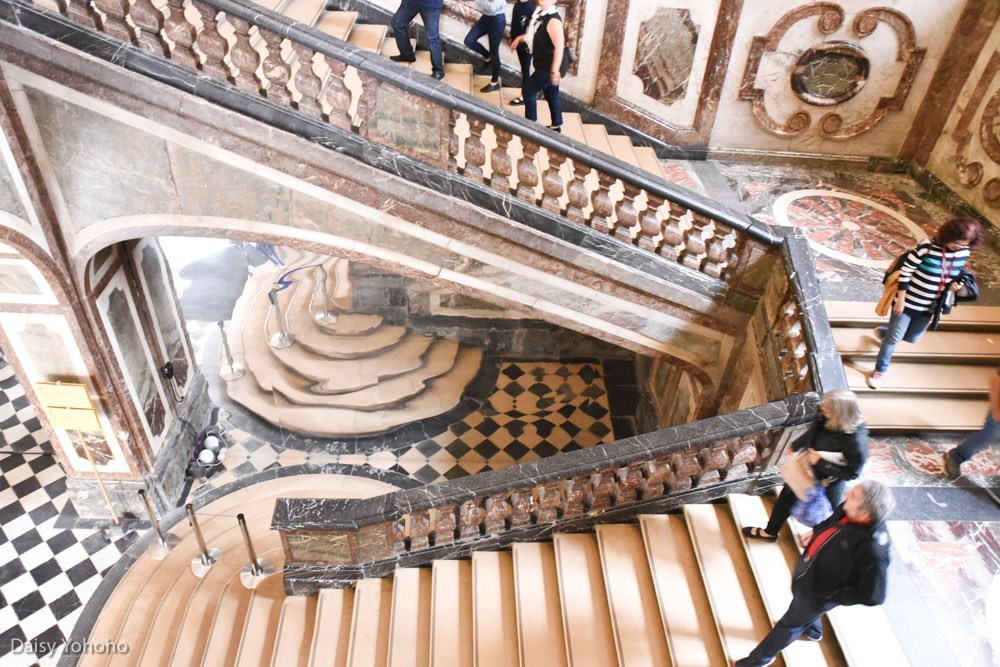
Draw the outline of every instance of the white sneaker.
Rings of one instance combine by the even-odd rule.
[[[868,387],[874,390],[878,390],[886,373],[882,371],[872,371],[866,378],[866,383]]]

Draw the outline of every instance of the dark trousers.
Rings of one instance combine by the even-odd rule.
[[[536,69],[531,75],[521,92],[524,102],[526,120],[537,121],[537,94],[543,93],[550,109],[551,123],[553,127],[560,127],[563,121],[559,96],[559,86],[551,84],[551,71]]]
[[[736,667],[762,667],[770,664],[779,653],[807,631],[818,634],[822,632],[821,616],[838,605],[834,601],[817,599],[799,587],[794,583],[804,567],[804,562],[800,559],[795,570],[792,589],[793,597],[788,609],[770,632],[747,657],[737,662]]]
[[[492,81],[499,81],[501,72],[501,65],[499,50],[506,24],[506,18],[504,14],[493,16],[482,15],[469,31],[464,40],[465,46],[477,52],[485,59],[489,59],[492,70]],[[478,42],[484,35],[488,36],[489,51]]]
[[[520,66],[522,78],[522,88],[526,85],[529,78],[532,60],[532,57],[528,45],[523,42],[518,45],[518,46],[516,51]]]
[[[767,525],[764,530],[769,534],[777,535],[790,516],[792,508],[798,500],[791,488],[786,484],[783,488],[774,505]],[[844,480],[834,480],[827,486],[825,492],[833,508],[839,506],[842,501],[844,484]]]
[[[413,51],[409,36],[409,25],[419,13],[427,35],[433,72],[443,72],[442,46],[439,31],[439,24],[441,8],[430,8],[422,6],[418,0],[403,0],[392,18],[391,27],[400,55],[406,58],[413,58]]]

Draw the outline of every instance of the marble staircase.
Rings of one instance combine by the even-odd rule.
[[[293,485],[296,496],[308,494],[307,481],[289,477],[258,498],[252,488],[241,491],[240,509],[249,516],[254,543],[279,569],[249,590],[240,585],[241,550],[237,549],[238,531],[221,532],[216,524],[236,522],[222,510],[205,519],[212,544],[226,548],[225,555],[204,579],[195,578],[189,565],[196,548],[188,527],[179,528],[185,539],[162,561],[143,554],[118,585],[90,635],[92,643],[116,637],[134,641],[129,655],[83,657],[81,665],[205,665],[397,667],[438,666],[539,667],[719,667],[747,654],[785,610],[790,599],[790,578],[799,547],[791,532],[784,530],[777,544],[746,541],[738,528],[765,520],[772,498],[732,495],[726,504],[686,505],[682,514],[642,516],[637,524],[600,524],[593,533],[556,534],[551,542],[515,543],[510,550],[474,552],[469,560],[439,560],[424,568],[398,568],[391,578],[360,580],[353,589],[323,589],[314,598],[285,596],[280,572],[284,553],[265,522],[281,485]],[[775,663],[789,667],[895,667],[909,664],[880,608],[844,607],[831,612],[825,638],[819,643],[797,641]]]
[[[245,376],[226,382],[227,396],[268,422],[304,434],[328,437],[366,435],[388,431],[404,424],[442,414],[455,406],[480,367],[482,351],[462,346],[457,341],[440,339],[409,332],[406,327],[388,325],[380,315],[353,313],[348,261],[331,257],[284,250],[285,266],[264,265],[254,269],[236,306],[227,332],[233,358],[247,368]],[[295,338],[289,347],[277,347],[269,341],[282,330]],[[335,313],[337,318],[322,317],[323,313]],[[278,300],[274,306],[269,299],[269,293]]]
[[[874,315],[875,303],[825,302],[837,349],[843,360],[849,388],[857,393],[869,428],[878,431],[958,431],[978,429],[982,424],[987,409],[987,390],[990,377],[1000,365],[1000,308],[963,305],[941,320],[937,331],[929,331],[915,344],[902,343],[897,347],[889,370],[879,390],[871,390],[866,383],[866,377],[873,367],[881,341],[875,327],[884,326],[888,320]]]

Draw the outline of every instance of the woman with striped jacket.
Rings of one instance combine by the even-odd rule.
[[[899,272],[898,286],[888,326],[879,328],[882,341],[873,371],[866,380],[869,387],[876,390],[880,387],[898,342],[916,343],[927,329],[932,319],[935,302],[947,289],[958,290],[962,284],[955,280],[966,263],[972,249],[983,241],[983,232],[979,222],[972,218],[956,217],[945,222],[928,245],[920,248],[923,252],[908,252]]]

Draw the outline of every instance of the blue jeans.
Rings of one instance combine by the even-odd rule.
[[[970,434],[962,443],[951,452],[956,462],[960,465],[971,458],[979,452],[1000,441],[1000,423],[993,418],[992,413],[988,412],[982,429]]]
[[[888,324],[885,328],[881,344],[875,364],[875,371],[886,372],[895,349],[900,342],[916,343],[927,329],[930,324],[932,315],[930,312],[912,311],[904,309],[902,314],[892,314]]]
[[[464,41],[465,46],[477,52],[485,59],[489,59],[492,70],[492,81],[499,81],[501,72],[501,65],[499,49],[503,36],[503,32],[506,25],[506,18],[504,14],[493,16],[484,15],[480,17],[467,34]],[[482,46],[479,41],[484,34],[488,36],[489,51]]]
[[[800,559],[796,566],[793,581],[793,597],[788,609],[770,632],[747,657],[736,662],[736,667],[760,667],[770,664],[780,652],[791,644],[807,631],[817,634],[822,633],[821,616],[838,605],[834,601],[817,599],[804,591],[794,583],[804,567],[803,561]]]
[[[559,86],[551,83],[551,72],[547,70],[543,71],[536,69],[531,75],[522,90],[525,109],[525,118],[532,121],[537,121],[537,94],[543,91],[550,110],[551,124],[554,128],[562,125],[563,121],[559,96]]]
[[[441,7],[432,8],[424,6],[419,0],[403,0],[393,16],[391,22],[391,27],[400,55],[408,59],[415,57],[410,43],[408,27],[413,20],[419,13],[427,35],[433,72],[443,72],[442,45],[439,30]]]

